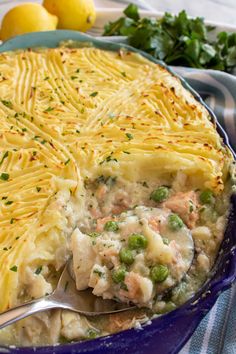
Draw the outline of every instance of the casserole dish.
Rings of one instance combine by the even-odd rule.
[[[168,314],[154,320],[140,329],[135,329],[129,330],[113,335],[87,342],[63,345],[53,347],[53,352],[62,353],[78,352],[95,353],[119,353],[122,351],[133,351],[137,353],[156,353],[158,347],[158,352],[163,353],[173,353],[177,352],[187,340],[194,330],[202,318],[213,305],[220,293],[228,287],[235,279],[235,240],[236,236],[235,223],[235,198],[233,195],[232,200],[232,209],[219,256],[212,272],[211,278],[196,294],[192,299],[179,308]],[[32,47],[56,47],[61,41],[68,40],[73,40],[81,42],[91,42],[95,46],[102,49],[116,50],[126,46],[97,40],[85,35],[75,32],[69,31],[56,31],[45,33],[35,33],[18,37],[7,42],[0,49],[1,52]],[[189,85],[182,79],[183,86],[189,90],[201,104],[207,108],[211,116],[212,120],[216,123],[218,131],[225,143],[229,147],[229,143],[225,133],[218,123],[212,111],[208,109],[197,93],[191,89]],[[28,353],[34,352],[43,353],[52,352],[52,347],[37,348],[11,348],[13,349],[2,348],[2,352],[4,351]],[[147,55],[142,53],[145,57],[154,62],[159,63]],[[126,47],[132,51],[132,48]]]

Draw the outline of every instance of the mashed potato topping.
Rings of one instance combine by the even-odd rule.
[[[20,50],[0,54],[0,281],[1,290],[0,311],[4,311],[19,304],[51,293],[55,287],[66,262],[72,254],[77,289],[91,287],[97,296],[137,304],[137,311],[92,319],[66,311],[47,312],[28,318],[0,331],[0,343],[20,345],[38,345],[85,339],[116,332],[136,325],[179,306],[193,295],[208,277],[223,238],[229,210],[232,187],[230,172],[234,167],[232,154],[223,143],[207,110],[182,85],[180,81],[162,67],[134,53],[124,50],[112,52],[90,47],[73,48],[62,47],[51,49]]]

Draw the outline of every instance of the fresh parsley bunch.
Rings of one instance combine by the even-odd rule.
[[[220,70],[228,72],[232,72],[236,65],[236,33],[219,32],[215,41],[209,40],[209,33],[215,27],[205,25],[204,20],[198,17],[193,19],[187,17],[186,11],[182,11],[176,16],[166,13],[161,19],[147,18],[140,18],[137,6],[131,3],[124,11],[125,17],[121,17],[117,21],[108,23],[105,27],[103,35],[108,36],[114,36],[116,35],[127,36],[128,44],[134,47],[142,50],[152,55],[156,58],[164,61],[168,64],[186,66],[197,68],[203,68]]]

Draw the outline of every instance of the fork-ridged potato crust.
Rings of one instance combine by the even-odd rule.
[[[23,296],[24,273],[26,266],[40,263],[55,267],[55,248],[64,244],[70,231],[68,227],[68,218],[59,207],[55,209],[56,198],[60,190],[68,191],[67,199],[75,197],[79,205],[85,178],[94,178],[102,173],[110,173],[134,181],[150,176],[163,176],[176,173],[181,170],[187,175],[189,185],[193,188],[209,188],[217,194],[223,190],[232,156],[227,148],[223,146],[207,111],[181,84],[179,80],[162,67],[147,60],[139,55],[125,51],[112,52],[91,48],[70,49],[66,48],[57,48],[0,53],[0,175],[0,198],[1,202],[0,221],[0,287],[2,291],[0,302],[0,311],[17,304],[17,296]]]

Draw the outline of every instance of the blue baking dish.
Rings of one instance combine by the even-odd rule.
[[[27,347],[22,348],[12,347],[0,347],[0,353],[19,354],[45,354],[49,353],[62,354],[76,353],[97,354],[116,354],[120,353],[151,354],[177,354],[193,333],[200,322],[212,307],[221,293],[231,286],[236,278],[236,194],[231,197],[232,205],[227,227],[218,257],[210,278],[196,294],[193,298],[177,309],[169,313],[155,319],[149,324],[143,326],[142,329],[131,329],[112,335],[92,340],[75,343],[44,347]],[[150,60],[166,67],[164,63],[157,60],[147,54],[125,45],[97,39],[75,31],[60,30],[56,31],[31,33],[16,37],[6,42],[0,46],[0,52],[18,49],[38,47],[46,47],[50,48],[57,47],[61,41],[69,39],[82,42],[88,42],[97,47],[106,50],[111,50],[116,51],[120,48],[125,47],[132,51],[138,52]],[[227,135],[224,130],[218,122],[213,112],[206,105],[196,91],[194,91],[184,79],[180,78],[184,87],[188,89],[208,110],[217,127],[219,133],[223,139],[225,144],[230,148],[235,158],[235,153],[230,147]],[[173,74],[179,77],[168,68],[167,69]]]

